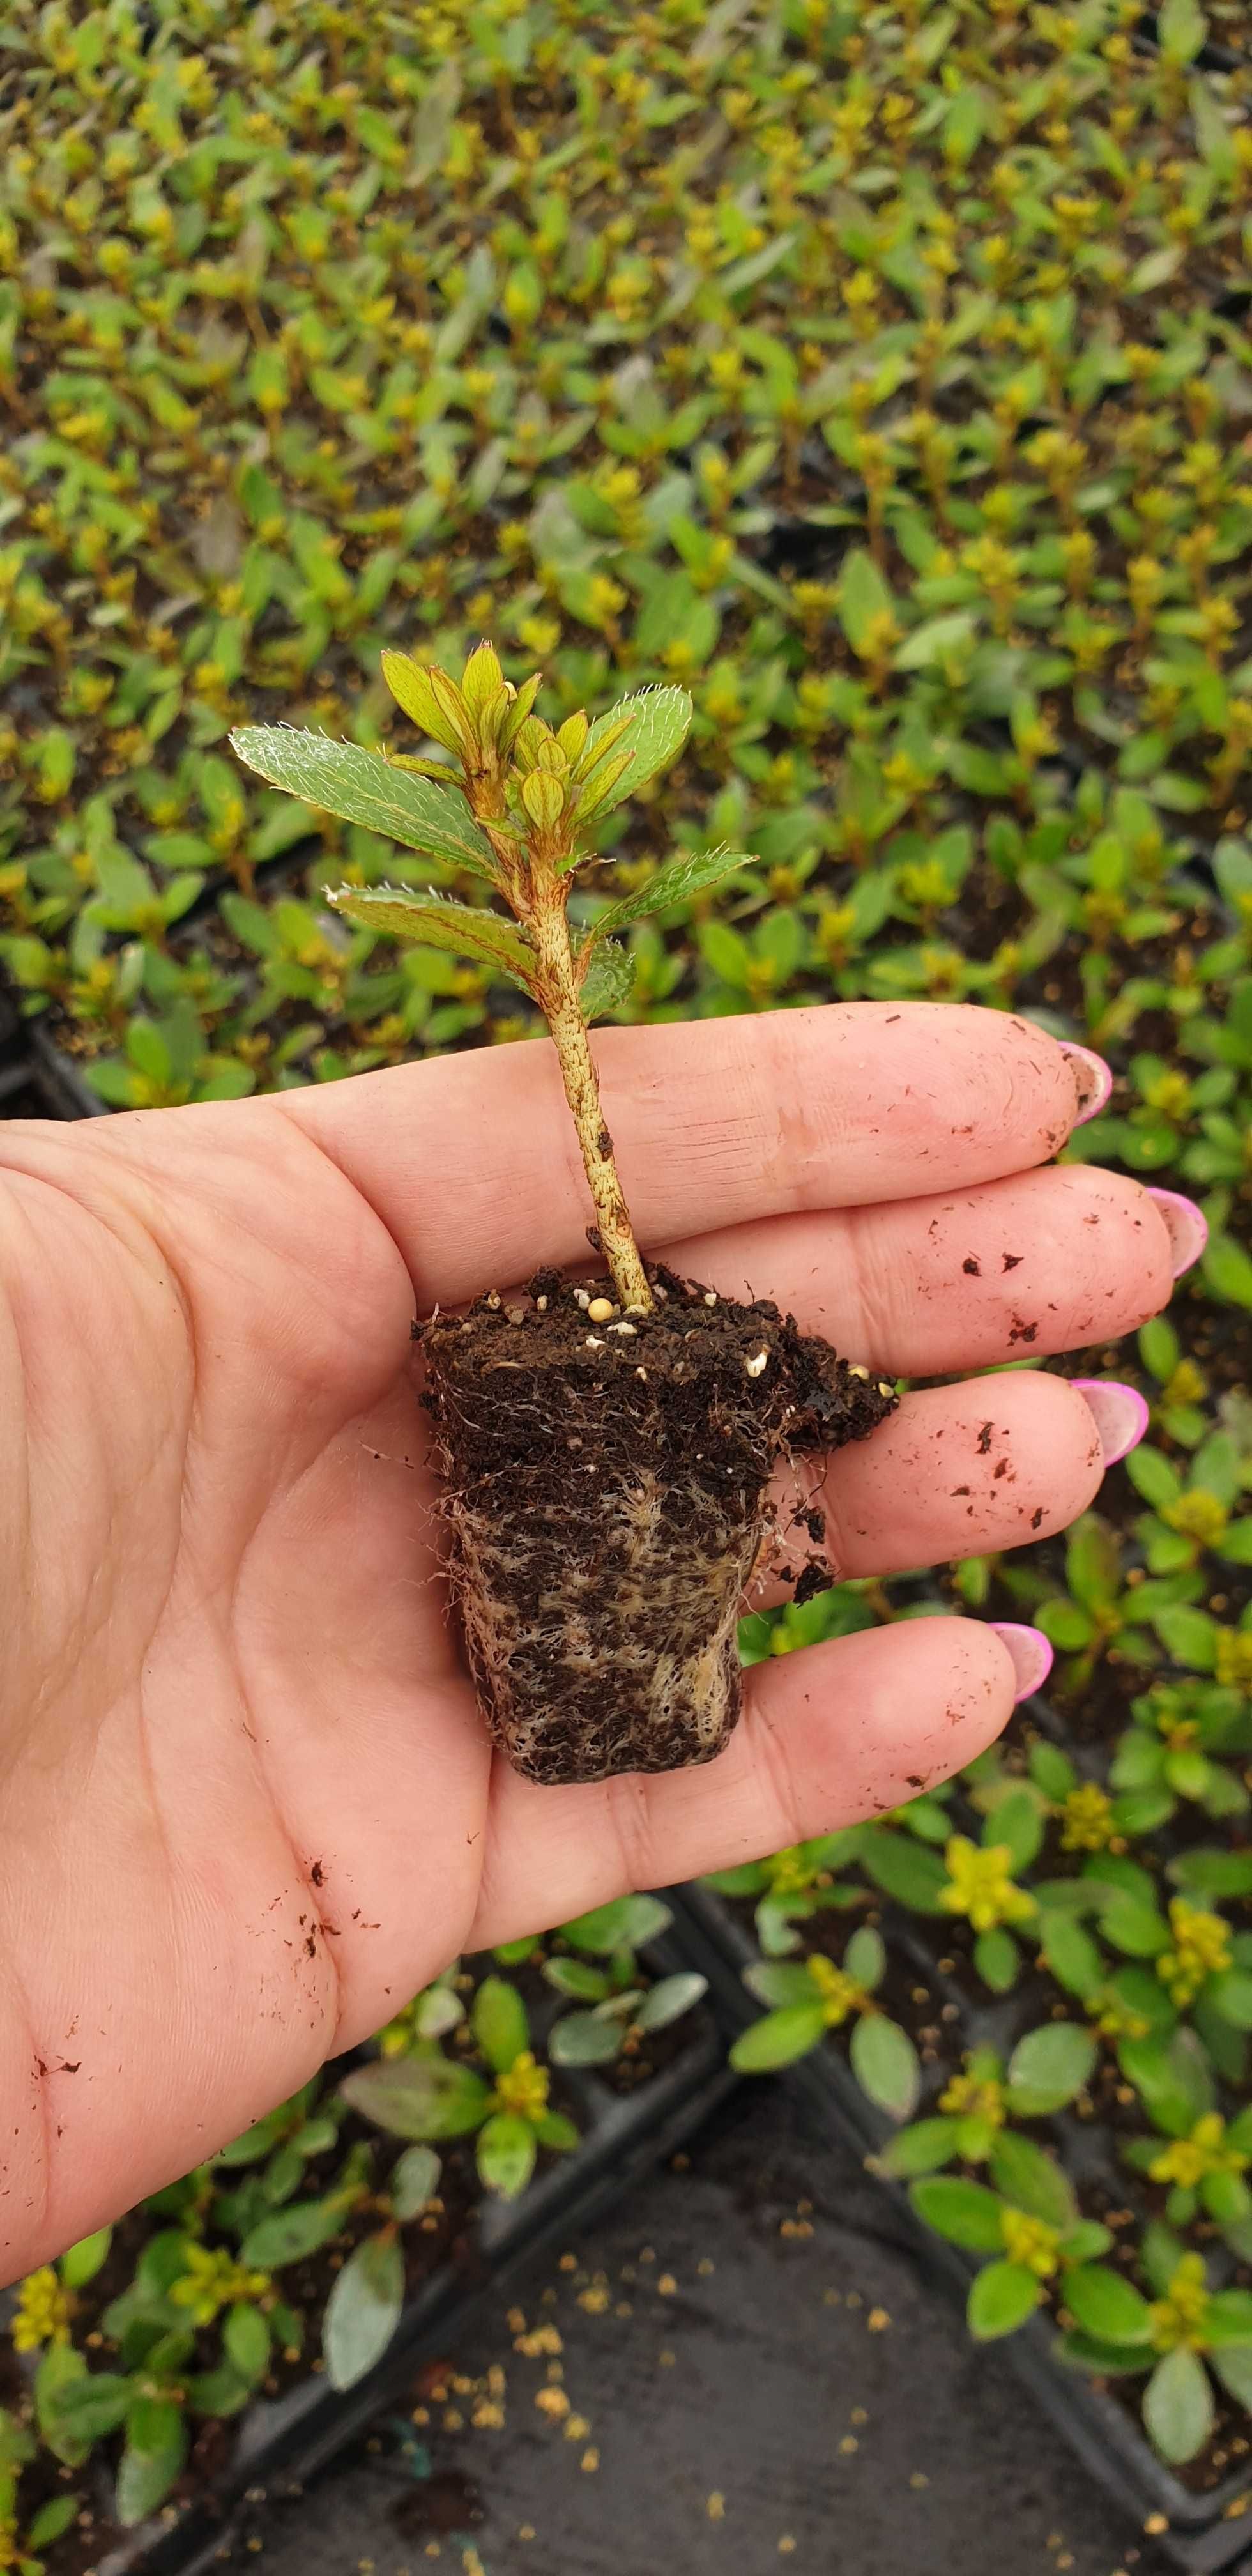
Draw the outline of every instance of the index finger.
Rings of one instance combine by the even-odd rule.
[[[644,1246],[751,1219],[920,1196],[1000,1177],[1047,1160],[1065,1142],[1091,1088],[1091,1059],[1071,1056],[1047,1033],[1023,1019],[971,1005],[865,1002],[730,1019],[600,1031],[594,1039],[604,1110],[636,1229]],[[590,1207],[553,1047],[527,1041],[282,1095],[254,1106],[254,1114],[291,1118],[332,1158],[383,1217],[405,1255],[420,1302],[461,1300],[490,1284],[510,1285],[538,1263],[584,1260]]]

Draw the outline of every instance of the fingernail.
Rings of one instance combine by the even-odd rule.
[[[1001,1622],[987,1622],[993,1632],[1001,1638],[1012,1658],[1016,1679],[1015,1704],[1039,1691],[1050,1673],[1054,1658],[1053,1646],[1042,1631],[1031,1625]]]
[[[1075,1125],[1086,1123],[1097,1115],[1106,1105],[1111,1095],[1114,1079],[1112,1069],[1102,1057],[1088,1047],[1065,1041],[1061,1050],[1073,1063],[1079,1090],[1079,1106]]]
[[[1199,1206],[1183,1193],[1151,1186],[1147,1193],[1158,1205],[1170,1237],[1173,1256],[1173,1276],[1177,1278],[1193,1266],[1205,1249],[1209,1234],[1208,1222]]]
[[[1123,1382],[1099,1379],[1070,1381],[1082,1395],[1096,1422],[1105,1466],[1111,1466],[1127,1455],[1143,1437],[1149,1423],[1149,1407],[1144,1397],[1135,1388]]]

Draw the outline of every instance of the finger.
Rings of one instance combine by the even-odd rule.
[[[476,1949],[551,1926],[624,1892],[665,1884],[751,1858],[892,1807],[975,1758],[1007,1722],[1017,1686],[1010,1652],[993,1630],[971,1619],[935,1618],[862,1633],[760,1665],[746,1679],[746,1714],[725,1752],[706,1767],[655,1777],[635,1775],[586,1788],[539,1788],[497,1763],[478,1913],[467,1946]]]
[[[598,1033],[603,1103],[638,1234],[645,1244],[774,1215],[958,1189],[1046,1161],[1065,1140],[1090,1089],[1090,1058],[1078,1067],[1055,1040],[1025,1020],[970,1006],[860,1003],[753,1017]],[[524,1275],[540,1260],[585,1259],[590,1208],[553,1049],[530,1043],[369,1075],[245,1105],[231,1117],[291,1119],[332,1157],[385,1220],[403,1250],[421,1303],[452,1301]]]
[[[825,1551],[840,1575],[887,1574],[1020,1545],[1066,1527],[1092,1502],[1106,1465],[1099,1427],[1082,1394],[1067,1380],[1039,1372],[1015,1372],[909,1395],[870,1440],[846,1448],[828,1463],[815,1498],[826,1519]]]
[[[1169,1302],[1175,1257],[1165,1216],[1146,1190],[1132,1179],[1090,1165],[1027,1171],[958,1193],[758,1222],[665,1246],[664,1257],[678,1272],[704,1280],[730,1298],[767,1292],[809,1332],[820,1332],[840,1352],[892,1374],[923,1375],[1086,1347],[1134,1329]]]

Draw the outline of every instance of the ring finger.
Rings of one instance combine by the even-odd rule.
[[[911,1394],[870,1439],[843,1450],[827,1462],[814,1492],[801,1460],[780,1488],[780,1529],[784,1538],[798,1503],[807,1510],[815,1504],[825,1517],[825,1550],[839,1576],[883,1575],[1021,1545],[1066,1527],[1091,1504],[1109,1462],[1134,1443],[1146,1421],[1146,1409],[1128,1388],[1098,1398],[1101,1420],[1075,1383],[1040,1372],[1022,1370]]]

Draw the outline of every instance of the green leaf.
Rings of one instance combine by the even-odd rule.
[[[479,1987],[472,2003],[470,2022],[477,2044],[494,2072],[505,2072],[529,2046],[530,2035],[525,2007],[516,1988],[506,1980],[489,1975]]]
[[[535,2134],[540,2144],[551,2151],[572,2152],[580,2143],[580,2134],[574,2122],[565,2114],[549,2110],[534,2123]]]
[[[421,897],[402,889],[360,889],[344,887],[328,890],[327,900],[341,916],[368,930],[469,958],[530,993],[537,964],[529,940],[497,914],[483,907],[466,905],[433,893]]]
[[[1060,1986],[1084,2000],[1095,1993],[1103,1982],[1104,1968],[1099,1947],[1083,1927],[1057,1911],[1044,1909],[1039,1917],[1040,1957]]]
[[[743,1983],[756,1999],[771,2008],[803,2004],[811,2007],[814,2000],[814,1986],[806,1967],[801,1961],[786,1959],[770,1959],[755,1962],[743,1970]]]
[[[626,754],[626,765],[603,800],[595,799],[596,816],[609,813],[672,762],[681,750],[691,722],[692,702],[685,689],[664,685],[619,702],[591,726],[578,766],[579,778],[589,778],[588,793],[594,798],[597,754],[607,735],[629,718],[629,728],[618,736],[610,757]]]
[[[231,743],[239,758],[274,786],[303,799],[307,803],[455,867],[464,867],[495,885],[500,878],[492,847],[475,823],[460,792],[393,766],[381,753],[312,733],[284,727],[243,727],[232,734]]]
[[[412,2140],[435,2140],[467,2134],[478,2127],[486,2116],[490,2088],[473,2069],[442,2059],[410,2058],[385,2061],[354,2070],[342,2081],[341,2093],[360,2114],[384,2131]]]
[[[273,2271],[292,2261],[300,2261],[329,2242],[342,2231],[346,2213],[343,2197],[336,2193],[325,2198],[295,2204],[259,2220],[244,2238],[239,2257],[246,2266]]]
[[[255,2382],[265,2375],[271,2356],[271,2337],[267,2318],[255,2307],[241,2302],[229,2310],[223,2324],[223,2347],[232,2366],[246,2381]]]
[[[428,2145],[421,2144],[408,2147],[393,2167],[388,2188],[388,2197],[392,2212],[399,2221],[406,2222],[419,2217],[438,2190],[442,2170],[440,2158]]]
[[[1252,2413],[1252,2349],[1239,2347],[1229,2348],[1224,2347],[1216,2350],[1212,2356],[1213,2366],[1221,2383],[1238,2404]]]
[[[997,2187],[1011,2204],[1064,2234],[1075,2223],[1078,2214],[1073,2189],[1061,2165],[1033,2141],[1007,2129],[997,2137],[990,2159],[990,2174]]]
[[[844,559],[839,586],[839,617],[845,636],[855,652],[862,654],[874,620],[886,616],[897,617],[897,603],[872,557],[865,549],[855,548]]]
[[[1097,2042],[1092,2032],[1069,2023],[1049,2023],[1026,2035],[1015,2047],[1009,2061],[1007,2077],[1011,2108],[1020,2116],[1031,2118],[1051,2114],[1073,2099],[1088,2081],[1097,2057]]]
[[[697,1972],[677,1972],[660,1980],[644,1994],[632,2016],[635,2026],[647,2033],[670,2026],[700,2002],[707,1991],[707,1980]]]
[[[849,1937],[842,1964],[844,1972],[866,1991],[873,1992],[881,1983],[887,1969],[887,1954],[881,1935],[872,1926],[861,1926]]]
[[[1130,1452],[1125,1463],[1127,1475],[1145,1501],[1155,1510],[1164,1511],[1178,1501],[1182,1492],[1181,1479],[1172,1465],[1157,1449],[1140,1447]]]
[[[619,1007],[629,995],[636,979],[637,963],[633,953],[611,940],[595,946],[588,957],[579,988],[580,1007],[585,1024]]]
[[[730,2064],[740,2073],[766,2073],[795,2061],[821,2043],[826,2029],[821,2003],[791,2005],[769,2013],[738,2036],[730,2049]]]
[[[76,2520],[81,2507],[81,2498],[75,2494],[54,2496],[34,2516],[28,2526],[25,2537],[29,2548],[36,2551],[42,2550],[64,2535]]]
[[[861,1860],[868,1875],[885,1893],[916,1912],[938,1915],[945,1911],[939,1902],[940,1892],[947,1882],[946,1868],[937,1853],[906,1834],[881,1827],[866,1837]]]
[[[894,669],[908,671],[931,667],[968,643],[976,633],[976,619],[968,610],[946,613],[926,621],[911,631],[894,655]]]
[[[69,2380],[48,2412],[47,2422],[63,2429],[74,2442],[87,2446],[117,2429],[124,2423],[133,2400],[131,2380],[120,2374],[104,2371],[88,2372]]]
[[[921,2066],[913,2042],[902,2028],[880,2013],[867,2013],[860,2018],[850,2036],[850,2060],[859,2084],[868,2097],[898,2121],[908,2119],[917,2104],[921,2088]]]
[[[1134,2287],[1119,2274],[1103,2265],[1081,2265],[1065,2271],[1062,2297],[1082,2330],[1098,2340],[1120,2346],[1150,2344],[1154,2328],[1149,2304]]]
[[[892,2177],[903,2179],[935,2172],[955,2159],[957,2151],[956,2124],[946,2117],[934,2117],[914,2123],[886,2142],[873,2161],[874,2169]]]
[[[112,2242],[112,2228],[107,2226],[71,2246],[61,2257],[59,2268],[66,2288],[80,2289],[96,2276],[107,2258]]]
[[[1218,1234],[1211,1239],[1204,1254],[1202,1267],[1205,1282],[1221,1299],[1245,1308],[1252,1308],[1252,1255],[1229,1235]]]
[[[754,854],[717,848],[699,855],[683,853],[662,866],[646,884],[602,913],[589,928],[588,941],[597,942],[645,916],[667,910],[716,885],[742,867],[756,863]]]
[[[123,2528],[130,2528],[154,2512],[167,2497],[181,2471],[186,2456],[187,2438],[184,2417],[176,2405],[163,2399],[141,2398],[133,2404],[128,2421],[127,2441],[119,2467],[116,2490],[116,2515]]]
[[[1203,2448],[1212,2430],[1215,2412],[1211,2386],[1202,2363],[1192,2351],[1181,2346],[1166,2355],[1156,2366],[1144,2395],[1142,2409],[1145,2426],[1156,2450],[1166,2461],[1177,2464],[1193,2458]]]
[[[672,1922],[672,1911],[661,1899],[650,1894],[630,1894],[596,1908],[561,1926],[561,1937],[574,1949],[595,1956],[606,1956],[618,1950],[635,1950],[660,1937]]]
[[[1001,2259],[982,2267],[971,2285],[967,2303],[967,2323],[972,2334],[980,2340],[994,2339],[1017,2330],[1036,2309],[1042,2297],[1042,2284],[1026,2266]]]
[[[351,2387],[378,2363],[391,2341],[401,2317],[404,2300],[404,2258],[398,2238],[386,2231],[357,2245],[336,2278],[324,2313],[322,2347],[330,2384],[340,2391]]]
[[[1008,1847],[1013,1874],[1023,1871],[1037,1855],[1043,1839],[1043,1819],[1038,1802],[1025,1789],[1015,1790],[998,1802],[985,1819],[982,1838],[985,1845],[1003,1844]]]
[[[529,2122],[517,2114],[499,2113],[488,2120],[479,2132],[476,2151],[478,2171],[484,2185],[507,2199],[517,2198],[529,2181],[535,2165],[537,2146],[535,2130]]]
[[[610,2063],[619,2055],[625,2034],[623,2020],[608,2013],[602,2015],[595,2011],[577,2011],[564,2016],[555,2023],[548,2042],[548,2053],[553,2063],[560,2065],[593,2065]]]
[[[1206,15],[1198,0],[1163,0],[1157,15],[1157,39],[1164,60],[1182,67],[1193,61],[1204,45],[1208,33]]]
[[[1021,1956],[1018,1946],[1011,1933],[1000,1926],[977,1936],[974,1945],[974,1965],[979,1976],[994,1993],[1009,1992],[1016,1981],[1021,1965]]]
[[[1205,2319],[1206,2338],[1211,2347],[1224,2349],[1232,2345],[1252,2347],[1252,2291],[1234,2289],[1215,2293],[1210,2299]]]
[[[587,1961],[558,1957],[545,1961],[542,1972],[545,1981],[559,1993],[583,2003],[593,2004],[603,2001],[610,1990],[606,1972],[593,1966]]]
[[[915,2181],[910,2187],[910,2202],[924,2222],[949,2241],[978,2252],[998,2252],[1002,2247],[1001,2204],[995,2193],[984,2186],[962,2178],[937,2174]]]

